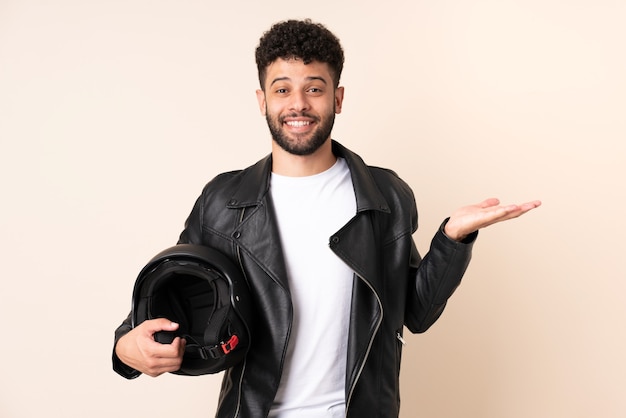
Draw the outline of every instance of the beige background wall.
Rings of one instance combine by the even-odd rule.
[[[110,370],[113,331],[129,310],[132,286],[139,269],[158,251],[174,243],[202,185],[220,171],[247,166],[268,152],[270,141],[253,93],[257,86],[253,52],[260,34],[278,19],[308,17],[325,23],[342,39],[346,52],[344,113],[337,120],[334,137],[359,152],[370,163],[394,168],[415,189],[422,225],[415,238],[424,253],[439,222],[455,208],[494,195],[508,203],[542,198],[544,206],[523,218],[483,231],[475,248],[475,259],[443,317],[427,334],[408,337],[403,373],[403,417],[450,418],[616,418],[626,416],[626,364],[624,239],[626,110],[626,2],[605,0],[354,1],[268,2],[0,0],[0,227],[1,417],[205,417],[214,413],[220,376],[189,378],[170,375],[126,381]]]

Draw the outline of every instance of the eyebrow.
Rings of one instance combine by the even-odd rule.
[[[311,76],[306,78],[307,81],[311,81],[318,80],[322,82],[327,86],[327,82],[323,77],[319,76]],[[277,77],[271,82],[270,86],[271,86],[277,82],[284,81],[290,81],[292,80],[288,77]]]

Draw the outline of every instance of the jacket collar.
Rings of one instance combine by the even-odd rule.
[[[360,156],[346,148],[338,142],[333,140],[332,149],[334,154],[345,159],[349,167],[356,197],[357,211],[375,210],[389,213],[389,207],[384,197],[375,182],[370,171]],[[269,190],[272,164],[272,156],[269,154],[242,173],[244,177],[239,186],[234,192],[228,206],[232,208],[238,208],[259,205]]]

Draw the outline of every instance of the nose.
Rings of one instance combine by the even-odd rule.
[[[292,111],[301,112],[309,109],[308,99],[304,91],[295,90],[297,91],[293,91],[290,97],[291,100],[289,104]]]

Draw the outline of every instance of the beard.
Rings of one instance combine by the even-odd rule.
[[[335,116],[334,109],[327,117],[323,119],[304,113],[293,113],[285,116],[281,116],[273,118],[266,109],[266,120],[273,139],[282,149],[291,154],[302,156],[311,155],[321,147],[330,136],[334,123]],[[292,137],[288,135],[283,127],[284,119],[288,117],[304,117],[311,118],[318,125],[312,133],[296,135]]]

